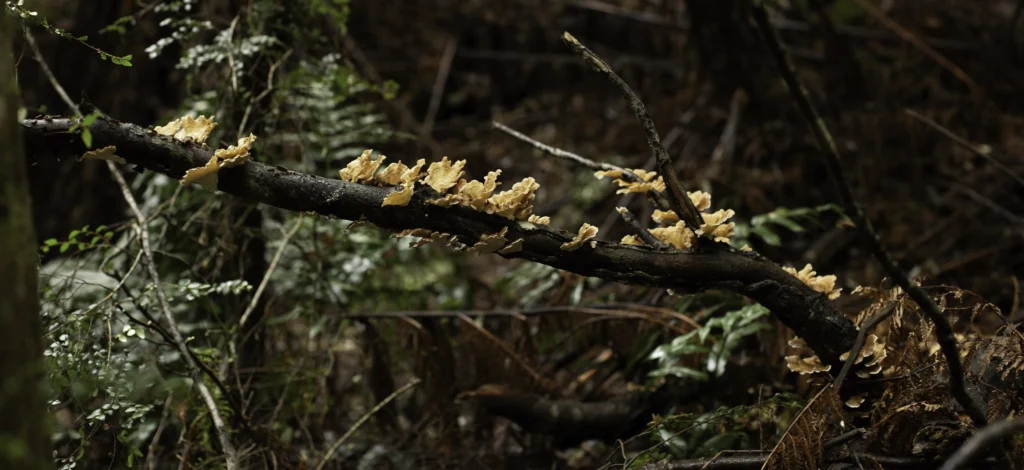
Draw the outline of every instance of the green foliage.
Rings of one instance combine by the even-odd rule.
[[[91,113],[82,117],[82,119],[69,128],[69,132],[74,132],[80,129],[81,138],[86,148],[92,148],[92,134],[89,128],[101,114],[97,110]]]
[[[311,171],[321,163],[328,168],[343,166],[332,161],[358,156],[366,147],[391,141],[399,136],[387,126],[386,118],[372,103],[358,103],[350,98],[362,93],[375,93],[386,97],[393,96],[394,90],[388,86],[378,87],[369,83],[344,64],[339,55],[331,53],[318,60],[301,60],[290,73],[280,81],[268,127],[277,130],[269,141],[286,148],[299,147],[303,149],[303,159],[307,164],[304,170]]]
[[[46,18],[35,11],[24,8],[24,0],[11,0],[6,2],[6,10],[18,18],[23,22],[30,23],[40,27],[52,34],[75,41],[95,51],[99,56],[101,60],[109,60],[116,65],[131,67],[132,55],[120,56],[114,55],[100,49],[88,43],[88,36],[74,36],[67,31],[50,24]]]
[[[721,407],[712,412],[683,413],[664,418],[656,418],[648,430],[650,437],[654,442],[654,447],[632,459],[626,468],[638,468],[661,458],[690,459],[715,456],[725,450],[741,450],[756,447],[754,437],[766,440],[760,445],[770,444],[778,440],[793,418],[804,405],[803,399],[795,395],[783,393],[762,399],[756,404],[731,407]]]
[[[67,241],[60,241],[53,238],[45,240],[40,249],[44,253],[48,253],[52,250],[56,249],[59,253],[64,254],[73,248],[79,251],[84,251],[100,247],[108,246],[109,239],[115,234],[107,226],[103,225],[99,226],[91,230],[89,224],[79,229],[73,230],[69,233]]]
[[[705,380],[709,378],[709,373],[717,377],[724,375],[728,360],[734,350],[741,344],[743,340],[759,331],[770,327],[767,323],[761,320],[768,315],[768,310],[759,304],[750,304],[710,319],[702,326],[677,337],[670,343],[658,347],[650,354],[650,359],[658,361],[658,366],[649,374],[653,377],[660,377],[668,375]],[[697,354],[705,355],[705,370],[698,370],[681,364],[683,358]]]
[[[776,209],[771,212],[752,217],[748,224],[737,223],[731,238],[732,246],[741,247],[748,243],[751,235],[755,235],[770,246],[782,246],[782,238],[777,232],[780,228],[795,233],[801,233],[805,231],[808,224],[820,224],[819,220],[823,214],[831,211],[842,216],[843,212],[841,208],[833,203],[810,208],[800,208],[790,209],[782,207]]]

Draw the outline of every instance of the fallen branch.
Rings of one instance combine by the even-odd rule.
[[[398,189],[357,184],[293,171],[250,161],[244,165],[219,171],[219,190],[252,201],[296,212],[307,212],[349,220],[364,220],[391,231],[419,228],[455,235],[461,240],[475,242],[483,235],[506,230],[506,240],[523,239],[521,251],[499,255],[508,258],[521,258],[579,274],[630,284],[671,289],[682,293],[721,289],[740,293],[764,305],[808,344],[824,363],[841,367],[839,356],[849,350],[857,333],[853,323],[823,294],[815,291],[768,259],[717,243],[703,243],[699,250],[667,252],[645,247],[597,241],[568,252],[560,247],[574,238],[574,233],[552,230],[544,226],[522,223],[460,206],[446,208],[427,203],[427,199],[438,195],[427,186],[419,187],[407,206],[381,206],[385,197]],[[135,125],[100,116],[90,127],[95,147],[116,146],[118,155],[131,165],[179,179],[187,170],[206,164],[214,150],[194,144],[186,144]],[[70,131],[76,121],[59,118],[24,120],[23,126],[28,154],[34,158],[78,156],[86,151],[78,135]]]

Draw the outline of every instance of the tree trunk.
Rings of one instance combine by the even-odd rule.
[[[53,468],[53,464],[47,428],[47,418],[40,386],[43,370],[37,282],[37,248],[35,239],[21,131],[17,118],[17,89],[13,43],[16,25],[5,10],[0,13],[0,290],[0,403],[0,468],[32,470]]]

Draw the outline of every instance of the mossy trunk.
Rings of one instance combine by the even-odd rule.
[[[5,10],[0,12],[0,468],[26,470],[51,469],[53,465],[44,400],[40,388],[43,371],[37,278],[38,261],[21,130],[17,117],[17,89],[13,43],[17,27]]]

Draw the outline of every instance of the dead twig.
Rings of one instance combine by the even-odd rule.
[[[244,327],[247,320],[252,312],[255,308],[270,278],[282,256],[285,249],[288,245],[290,240],[295,234],[301,226],[305,215],[300,215],[293,227],[286,234],[265,273],[264,276],[250,302],[239,321],[239,326]]]
[[[666,249],[670,247],[653,236],[653,234],[637,220],[635,216],[625,207],[617,207],[616,210],[627,224],[631,226],[644,243],[650,246],[660,249]]]
[[[1024,179],[1016,174],[1008,167],[993,156],[991,150],[987,150],[978,145],[976,145],[957,135],[950,130],[944,127],[935,121],[911,109],[904,109],[905,114],[920,121],[936,130],[958,145],[993,164],[997,168],[1012,178],[1020,185],[1024,186]]]
[[[621,92],[629,104],[635,116],[646,134],[649,145],[656,159],[659,172],[665,183],[667,189],[669,205],[691,230],[697,233],[703,223],[703,218],[681,185],[675,172],[671,159],[662,143],[654,123],[642,102],[624,80],[615,73],[607,63],[566,31],[563,35],[563,41],[596,71],[606,76]]]
[[[421,382],[420,378],[416,378],[387,397],[375,406],[365,414],[343,435],[330,447],[319,464],[317,465],[316,470],[323,470],[333,455],[342,444],[356,432],[367,420],[392,401]]]
[[[445,49],[440,63],[438,72],[432,92],[426,116],[421,131],[421,135],[430,135],[432,134],[437,113],[444,94],[444,89],[448,79],[452,62],[456,52],[458,43],[455,38],[449,38],[446,43]]]

